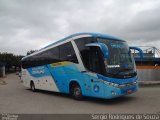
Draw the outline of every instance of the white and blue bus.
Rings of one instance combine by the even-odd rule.
[[[133,47],[129,47],[125,41],[115,37],[108,35],[104,34],[90,33],[77,33],[58,41],[43,48],[38,51],[31,54],[27,56],[22,59],[22,79],[25,87],[29,87],[33,92],[37,89],[58,92],[70,94],[76,99],[82,99],[83,96],[87,96],[101,98],[109,99],[114,98],[136,92],[138,89],[137,79],[138,80],[137,74],[135,66],[135,62],[130,49],[135,49],[140,52],[142,57],[142,52],[139,48]]]

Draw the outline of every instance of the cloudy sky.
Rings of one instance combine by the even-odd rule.
[[[35,49],[39,49],[51,43],[74,33],[81,32],[94,32],[99,33],[110,34],[118,37],[128,41],[129,45],[142,46],[155,46],[160,49],[160,0],[0,0],[0,52],[11,52],[17,54],[25,55],[28,50]]]

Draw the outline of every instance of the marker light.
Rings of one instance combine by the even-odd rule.
[[[113,91],[111,91],[112,96],[113,95],[117,95],[117,92]]]

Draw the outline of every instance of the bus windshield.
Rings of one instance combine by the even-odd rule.
[[[126,42],[124,41],[116,40],[112,40],[101,38],[97,38],[97,41],[102,43],[106,44],[109,50],[109,58],[105,60],[105,64],[106,70],[108,77],[109,75],[113,76],[112,75],[116,77],[116,76],[119,77],[127,78],[132,77],[136,75],[135,67],[135,63],[133,59],[133,57]]]

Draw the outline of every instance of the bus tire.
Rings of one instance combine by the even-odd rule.
[[[77,100],[82,100],[83,96],[82,94],[81,87],[76,83],[75,83],[71,85],[71,91],[70,91],[73,98]]]
[[[31,89],[34,93],[36,90],[35,85],[33,81],[31,81],[30,86]]]

